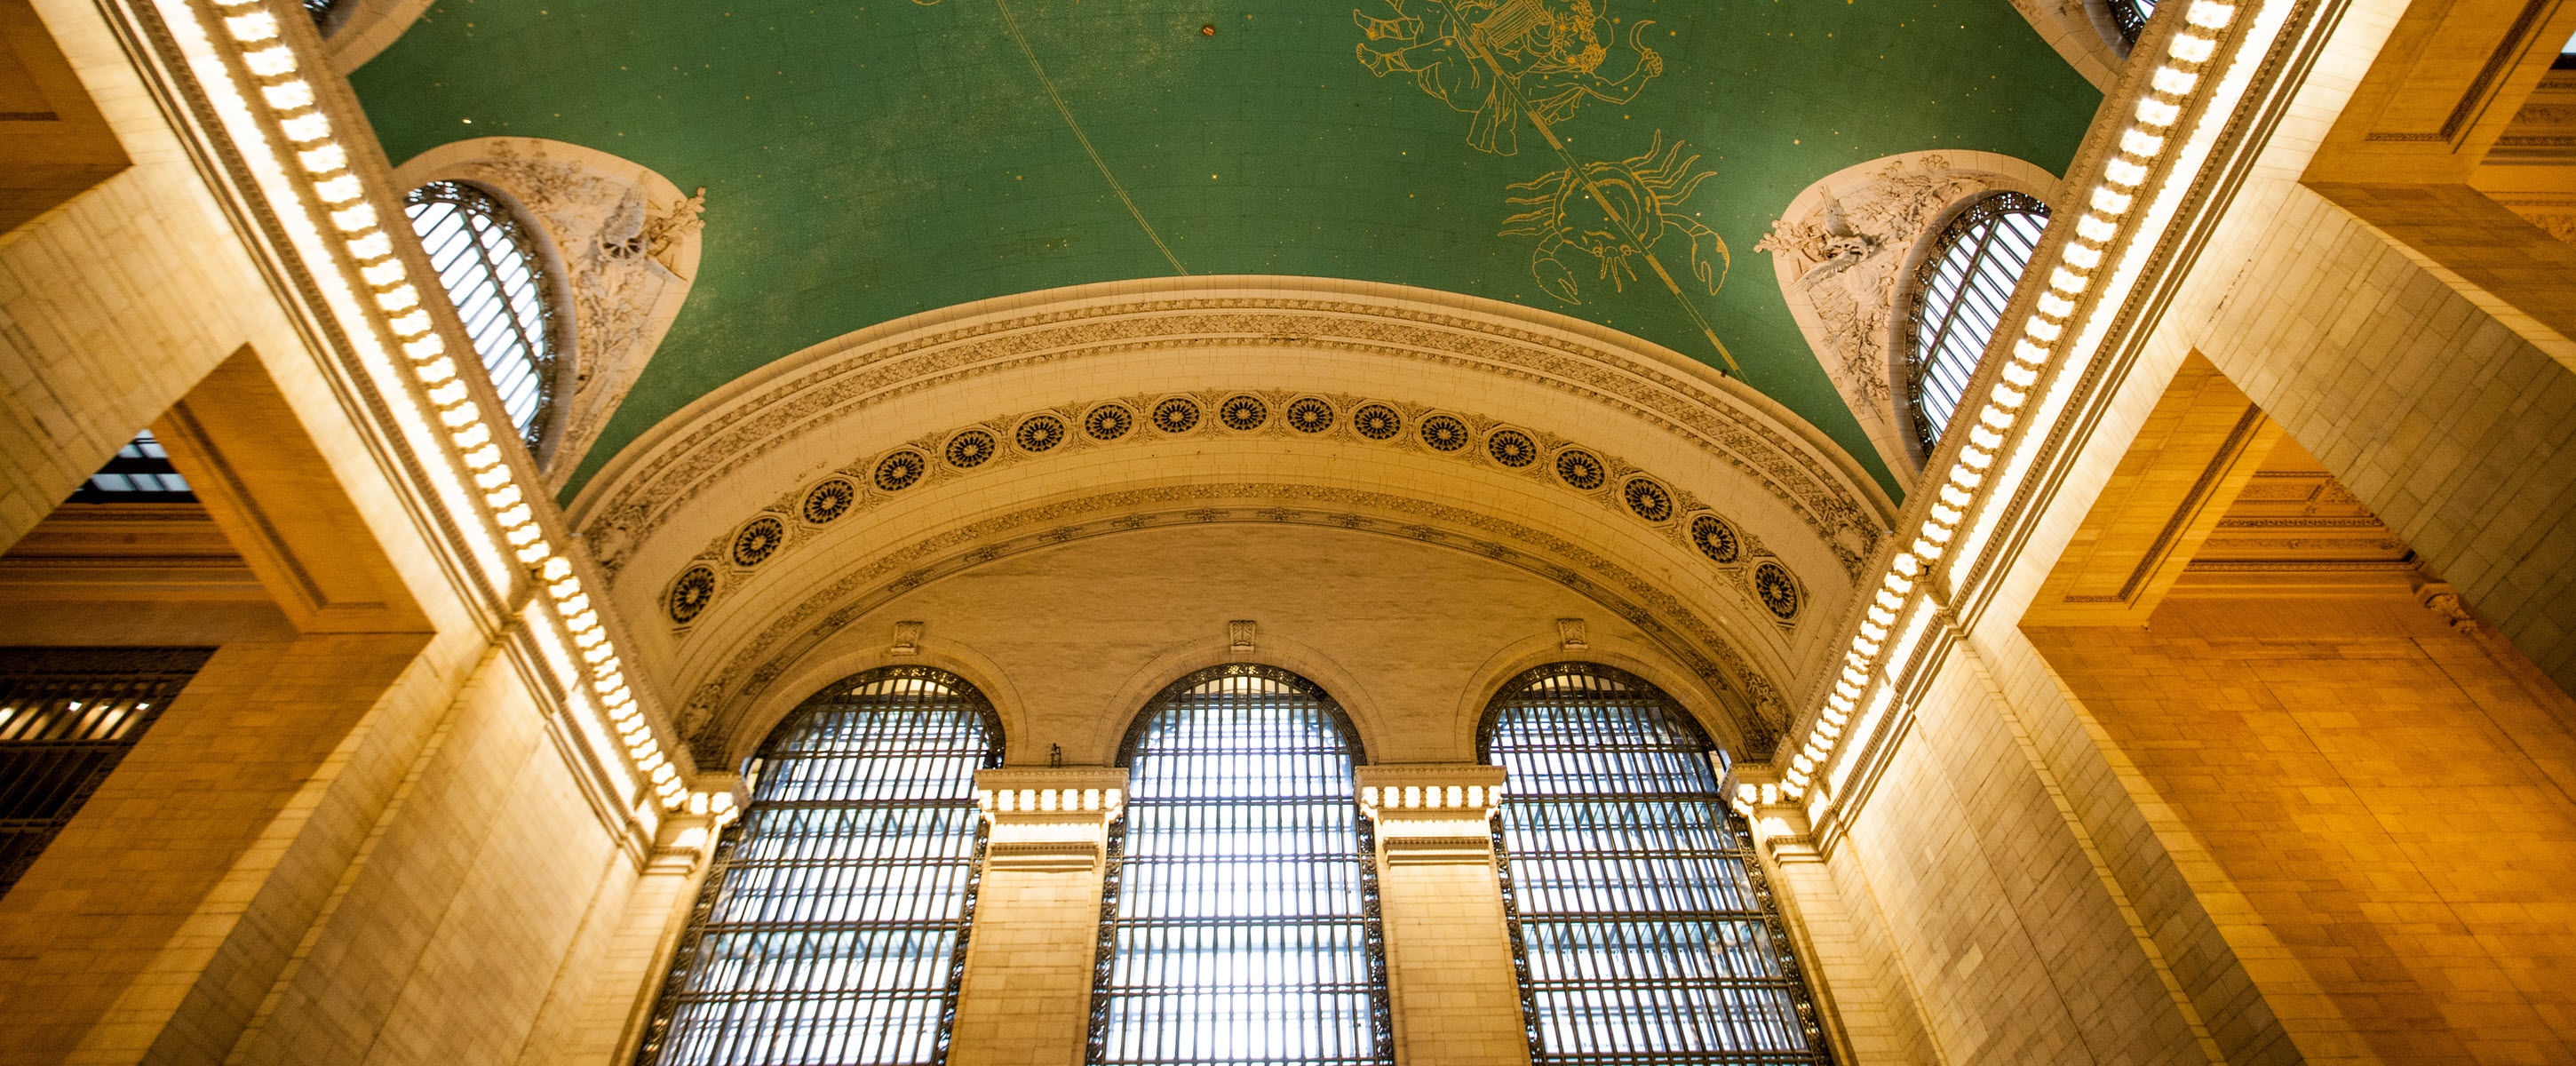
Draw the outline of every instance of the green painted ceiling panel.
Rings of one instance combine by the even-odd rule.
[[[1558,310],[1649,339],[1724,368],[1721,343],[1749,382],[1814,422],[1882,479],[1887,475],[1792,322],[1764,256],[1751,251],[1776,211],[1817,177],[1879,156],[1937,147],[1998,151],[2062,172],[2100,100],[2004,0],[1369,0],[1358,6],[1262,0],[875,0],[862,4],[727,0],[444,0],[353,78],[389,154],[398,161],[444,142],[505,133],[586,144],[648,165],[683,188],[707,187],[706,244],[697,281],[675,325],[566,495],[645,429],[708,390],[811,344],[918,311],[1056,286],[1177,274],[1291,274],[1405,283]]]

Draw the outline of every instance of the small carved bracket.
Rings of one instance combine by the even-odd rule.
[[[2446,583],[2434,582],[2420,587],[2416,593],[2419,604],[2443,619],[2454,631],[2464,635],[2475,635],[2480,623],[2467,609],[2456,588]]]
[[[1256,626],[1253,620],[1232,620],[1227,623],[1231,652],[1239,654],[1249,653],[1255,650],[1255,638]]]
[[[1562,649],[1569,652],[1580,652],[1588,649],[1585,620],[1581,618],[1559,618],[1555,622]]]
[[[894,624],[894,639],[889,653],[899,656],[908,656],[918,654],[920,641],[926,624],[919,621],[899,621]]]

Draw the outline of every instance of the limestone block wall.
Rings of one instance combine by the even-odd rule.
[[[346,494],[364,551],[380,554],[420,612],[398,632],[252,633],[181,601],[154,612],[153,642],[223,644],[223,649],[0,906],[0,1062],[491,1062],[543,1056],[593,1024],[583,1010],[614,951],[644,854],[619,833],[629,815],[587,792],[563,728],[498,620],[442,565],[436,530],[376,445],[382,442],[253,260],[96,7],[43,0],[35,7],[135,165],[0,239],[0,546],[17,541],[111,453],[238,354],[258,364],[323,468],[304,472]],[[12,640],[74,633],[10,603]],[[614,992],[621,1022],[633,983]],[[93,624],[80,640],[118,640]],[[669,893],[650,902],[659,926]]]
[[[341,874],[337,899],[306,936],[294,971],[281,978],[274,1017],[242,1040],[244,1061],[263,1063],[517,1062],[539,1037],[563,1038],[536,1024],[550,996],[579,994],[587,969],[574,964],[597,959],[615,928],[611,922],[585,921],[594,898],[622,899],[639,873],[632,858],[615,847],[572,781],[518,672],[496,655],[460,693],[402,783],[397,802],[373,829],[364,854]]]
[[[2146,628],[2034,629],[2032,639],[2173,821],[2204,850],[2186,870],[2196,891],[2234,904],[2220,928],[2307,1061],[2559,1061],[2576,1055],[2565,1035],[2576,1012],[2576,907],[2565,887],[2576,880],[2576,811],[2567,787],[2576,774],[2576,706],[2494,637],[2456,633],[2433,613],[2395,599],[2170,601]]]
[[[989,870],[980,889],[950,1061],[962,1066],[1062,1066],[1082,1061],[1101,908],[1102,879],[1098,870],[1020,870]]]
[[[2095,875],[2094,856],[2061,807],[2063,783],[2051,780],[2034,747],[2033,731],[1964,649],[1958,649],[1915,704],[1912,722],[1845,836],[1827,853],[1839,883],[1862,883],[1881,914],[1902,986],[1879,990],[1890,1002],[1919,1001],[1923,1037],[1896,1021],[1885,1040],[1893,1062],[2200,1062],[2192,1028],[2170,1000],[2156,970],[2131,936],[2129,918]]]

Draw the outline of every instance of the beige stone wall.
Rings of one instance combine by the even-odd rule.
[[[0,544],[16,543],[107,456],[238,354],[256,363],[281,405],[270,426],[306,438],[311,461],[294,473],[346,495],[330,550],[378,554],[419,613],[385,633],[341,617],[336,634],[240,624],[240,608],[164,593],[147,607],[148,631],[92,624],[77,593],[32,606],[17,588],[7,603],[10,639],[222,643],[220,652],[0,906],[0,1062],[509,1061],[559,1042],[549,1003],[584,999],[623,912],[641,851],[621,837],[629,815],[588,792],[555,700],[506,638],[509,631],[442,561],[438,530],[381,446],[388,433],[351,400],[327,354],[312,350],[185,153],[96,7],[45,0],[35,5],[135,165],[0,240]],[[270,499],[266,517],[293,527],[299,512]],[[658,926],[668,893],[649,899]],[[216,444],[246,443],[224,428]]]
[[[967,969],[961,990],[950,1061],[962,1066],[1066,1066],[1082,1061],[1101,909],[1102,878],[1098,870],[1019,870],[988,870],[980,889]]]
[[[2172,600],[2145,629],[2036,629],[2031,636],[2101,731],[2204,859],[2184,868],[2203,898],[2236,901],[2219,926],[2306,1061],[2559,1062],[2576,1054],[2564,1036],[2576,1008],[2576,905],[2565,889],[2576,877],[2576,809],[2566,788],[2576,773],[2576,707],[2498,640],[2453,632],[2440,617],[2401,598],[2326,600]]]

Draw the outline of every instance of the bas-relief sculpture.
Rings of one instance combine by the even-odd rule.
[[[530,138],[494,137],[447,144],[404,164],[395,177],[407,187],[438,178],[468,180],[508,195],[531,217],[550,240],[573,314],[569,365],[557,380],[558,411],[538,457],[549,488],[561,488],[633,385],[676,316],[697,271],[706,190],[685,195],[669,181],[635,164],[584,147]]]
[[[1796,197],[1754,249],[1770,252],[1787,303],[1831,380],[1900,482],[1909,486],[1922,459],[1909,431],[1902,398],[1903,300],[1911,271],[1933,229],[1957,205],[1991,191],[2022,191],[2048,200],[2055,178],[2020,160],[1979,152],[1916,152],[1876,160],[1829,175]]]

